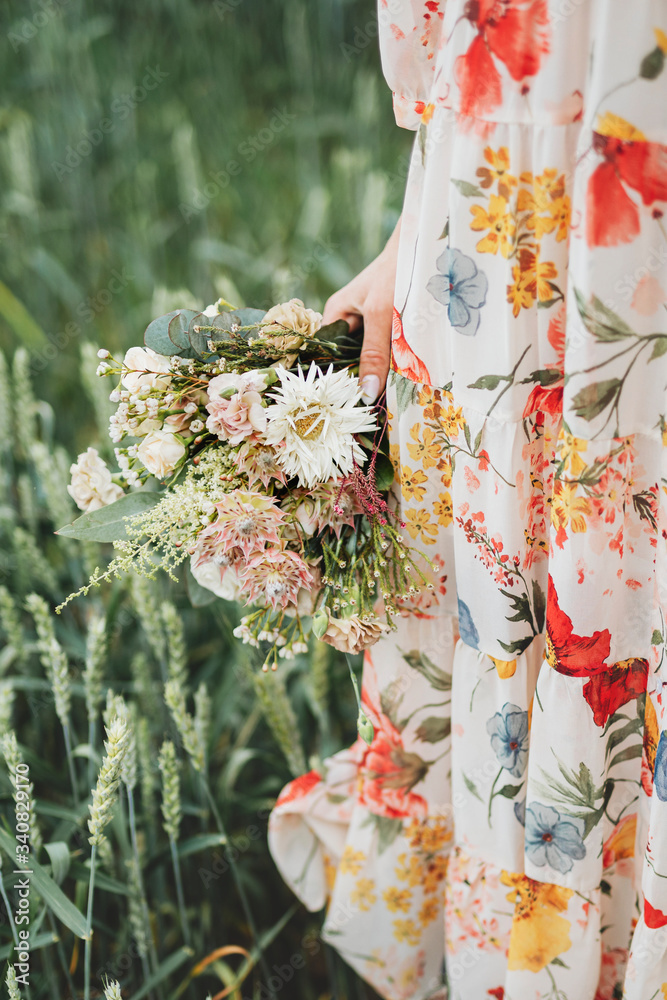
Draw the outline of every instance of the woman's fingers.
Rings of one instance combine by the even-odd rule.
[[[364,312],[364,334],[360,360],[359,376],[363,394],[362,399],[367,403],[373,402],[384,389],[390,365],[392,310],[392,297],[383,296],[378,299],[373,295],[367,303]]]
[[[341,319],[349,323],[351,330],[357,329],[361,324],[361,318],[363,311],[363,307],[355,301],[354,297],[350,295],[346,286],[330,297],[325,305],[323,313],[323,324],[329,324]]]

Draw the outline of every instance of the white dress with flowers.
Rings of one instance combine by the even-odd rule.
[[[432,559],[436,591],[365,655],[363,698],[376,731],[370,748],[360,740],[285,788],[270,819],[270,847],[286,880],[311,909],[328,906],[323,936],[387,999],[432,997],[447,982],[450,1000],[662,1000],[667,997],[667,692],[667,517],[667,225],[667,2],[663,0],[379,0],[383,63],[400,125],[416,130],[403,217],[387,397],[397,497],[408,537]]]

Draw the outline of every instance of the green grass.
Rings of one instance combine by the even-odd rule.
[[[267,962],[280,965],[301,951],[308,962],[283,991],[295,1000],[358,999],[374,995],[315,938],[322,917],[295,908],[267,853],[265,821],[273,800],[302,757],[319,759],[354,740],[355,706],[344,663],[335,658],[315,676],[308,656],[281,671],[275,689],[264,690],[262,676],[231,637],[237,609],[220,603],[192,610],[183,589],[160,579],[139,601],[122,581],[78,600],[54,622],[69,665],[73,756],[78,805],[74,805],[64,740],[24,599],[37,590],[54,606],[109,554],[56,539],[52,531],[73,514],[65,489],[70,458],[92,442],[105,442],[103,389],[80,363],[82,343],[119,350],[139,342],[150,318],[175,306],[205,305],[221,294],[238,304],[265,306],[296,294],[315,307],[377,254],[398,216],[410,137],[394,127],[389,93],[381,77],[371,0],[223,0],[219,3],[188,0],[34,3],[5,0],[0,27],[0,348],[8,359],[23,347],[37,398],[32,402],[22,365],[0,395],[0,581],[13,601],[0,612],[0,717],[7,687],[15,692],[10,724],[35,784],[37,818],[45,843],[64,843],[38,858],[79,912],[85,914],[90,852],[86,824],[90,788],[101,761],[101,718],[98,712],[91,751],[82,680],[90,613],[103,617],[108,641],[103,684],[124,696],[148,722],[148,744],[153,762],[165,735],[175,741],[181,761],[182,822],[178,841],[191,953],[185,952],[169,845],[160,821],[159,773],[141,767],[137,789],[138,843],[160,985],[151,991],[155,998],[204,997],[231,982],[243,959],[222,955],[187,987],[189,972],[216,949],[233,944],[252,950],[252,936],[222,850],[216,821],[164,704],[163,685],[169,657],[157,608],[166,597],[178,605],[187,649],[188,699],[203,681],[212,700],[212,725],[206,741],[209,783],[224,827],[238,850],[238,871],[261,935],[268,933]],[[141,936],[127,862],[132,855],[126,795],[109,828],[110,856],[97,871],[93,926],[93,997],[101,988],[101,969],[120,981],[126,998],[144,996],[146,974],[135,943]],[[78,996],[83,996],[83,951],[56,900],[34,890],[31,917],[42,946],[32,955],[32,1000],[69,996],[68,967]],[[0,765],[0,816],[7,832],[15,829],[8,772]],[[262,997],[262,973],[255,967],[234,997]],[[0,951],[12,941],[7,921],[0,922]],[[4,855],[4,880],[13,903],[11,864]],[[300,737],[281,752],[285,726]]]

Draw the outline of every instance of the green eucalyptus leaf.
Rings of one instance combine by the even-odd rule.
[[[55,534],[81,540],[99,542],[111,542],[127,538],[125,522],[125,518],[144,512],[159,503],[162,498],[162,493],[151,491],[138,491],[124,496],[108,506],[85,513],[70,524],[59,529]]]
[[[174,311],[152,320],[146,329],[144,335],[144,342],[146,347],[150,348],[159,354],[169,357],[178,352],[174,351],[174,344],[170,338],[169,333],[169,325],[171,321],[178,313],[178,311]]]

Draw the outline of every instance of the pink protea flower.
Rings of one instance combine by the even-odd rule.
[[[265,602],[275,608],[297,603],[300,589],[312,585],[314,578],[306,563],[298,554],[292,551],[272,548],[268,548],[249,560],[241,576],[243,590],[249,602]]]
[[[238,468],[241,473],[247,475],[249,487],[253,486],[255,482],[261,481],[262,485],[267,488],[272,478],[286,485],[286,475],[278,465],[274,449],[250,440],[246,440],[237,453]]]
[[[234,490],[221,501],[216,504],[217,518],[199,535],[199,543],[203,543],[221,553],[228,553],[236,547],[240,548],[246,559],[270,543],[281,544],[279,530],[285,517],[274,498],[250,491]]]

